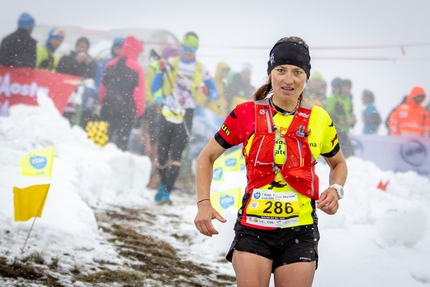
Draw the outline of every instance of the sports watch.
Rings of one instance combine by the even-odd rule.
[[[338,197],[339,200],[343,198],[344,196],[344,191],[343,186],[342,186],[338,184],[333,184],[328,188],[334,188],[336,190]]]

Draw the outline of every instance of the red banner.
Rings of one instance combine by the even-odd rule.
[[[34,105],[38,105],[37,98],[38,92],[46,93],[53,101],[55,105],[60,112],[62,114],[69,97],[80,83],[81,78],[76,76],[49,72],[25,68],[18,68],[0,67],[0,115],[7,115],[7,111],[8,107],[18,104]]]

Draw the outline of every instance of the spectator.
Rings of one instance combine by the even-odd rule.
[[[35,21],[33,17],[27,13],[20,14],[18,21],[18,29],[13,33],[7,36],[2,40],[0,48],[0,66],[13,67],[20,67],[35,68],[36,64],[36,41],[30,36],[35,25]]]
[[[227,102],[225,94],[226,88],[226,83],[227,85],[226,78],[230,71],[230,67],[227,63],[222,61],[218,63],[214,77],[214,81],[218,92],[218,99],[211,101],[207,101],[205,107],[222,117],[226,116],[228,112],[227,107]]]
[[[316,72],[311,75],[311,76],[307,84],[306,91],[306,102],[307,102],[313,105],[319,106],[324,108],[324,105],[326,101],[326,83],[321,73],[320,72]]]
[[[375,98],[374,100],[374,95],[371,91],[367,90],[364,90],[362,94],[362,100],[364,107],[365,105],[365,109],[363,112],[363,118],[364,124],[363,133],[366,134],[376,134],[380,125],[382,121],[379,113],[377,110],[376,106],[374,104]]]
[[[75,51],[71,51],[70,55],[62,57],[59,62],[56,69],[57,72],[67,74],[83,77],[85,79],[89,78],[94,80],[97,69],[97,64],[88,53],[90,45],[89,41],[86,37],[82,37],[77,40],[75,47]]]
[[[403,104],[407,102],[406,101],[408,97],[408,95],[405,95],[402,99],[402,101],[396,106],[391,110],[387,117],[385,121],[385,125],[388,131],[388,135],[390,135],[389,122],[389,120],[391,116],[398,107]]]
[[[248,63],[243,63],[240,73],[235,74],[232,78],[230,83],[226,86],[226,96],[228,104],[228,110],[231,110],[235,108],[237,104],[247,101],[251,99],[255,90],[250,81],[251,77],[252,69],[252,65]]]
[[[336,95],[340,95],[341,93],[342,83],[342,79],[338,77],[336,77],[336,78],[332,80],[331,85],[332,90],[331,95],[331,96]]]
[[[60,56],[54,56],[55,51],[62,43],[65,36],[65,31],[61,30],[55,28],[50,31],[47,39],[45,45],[38,45],[36,52],[36,68],[42,70],[54,72],[60,59]]]
[[[108,62],[117,57],[120,55],[124,42],[124,38],[118,37],[113,40],[113,43],[111,49],[111,57],[104,59],[99,63],[97,71],[95,77],[95,86],[96,90],[99,90],[101,80],[105,66]]]
[[[351,97],[351,90],[352,82],[349,80],[343,80],[340,82],[336,79],[332,81],[333,93],[327,100],[326,105],[326,110],[330,115],[337,130],[339,139],[340,146],[344,154],[345,158],[354,155],[353,147],[349,137],[350,128],[354,126],[356,122],[356,118],[353,111],[353,105]]]
[[[123,151],[127,150],[127,145],[131,130],[137,119],[143,116],[145,104],[145,85],[144,74],[142,68],[137,61],[139,55],[144,49],[142,44],[139,40],[132,36],[128,36],[125,40],[120,56],[107,63],[105,67],[100,88],[100,98],[101,108],[100,115],[101,119],[109,124],[108,131],[109,141],[114,143]]]
[[[390,115],[388,125],[390,133],[388,134],[396,136],[398,135],[403,136],[413,135],[424,136],[430,135],[430,116],[428,111],[421,105],[424,101],[426,96],[425,90],[419,86],[414,86],[406,99],[406,102],[399,105]]]
[[[64,56],[61,58],[57,66],[56,71],[60,73],[68,74],[83,77],[83,89],[77,89],[76,94],[76,98],[81,98],[81,100],[76,100],[75,103],[68,103],[63,114],[66,118],[68,118],[71,124],[79,125],[85,129],[89,120],[91,120],[96,112],[95,109],[99,97],[94,85],[94,80],[97,69],[97,64],[88,53],[90,45],[89,41],[86,37],[82,37],[77,40],[75,47],[75,51],[71,51],[70,55]]]
[[[158,163],[157,167],[160,178],[160,182],[157,193],[154,200],[159,203],[166,203],[171,204],[170,195],[180,171],[182,163],[182,154],[187,145],[191,135],[193,117],[197,99],[207,97],[214,101],[218,96],[215,84],[208,71],[200,61],[196,60],[196,52],[199,46],[199,40],[197,35],[193,32],[187,32],[183,38],[180,56],[168,59],[169,66],[164,58],[160,62],[160,67],[161,71],[155,76],[152,86],[152,90],[156,91],[161,87],[163,92],[164,102],[160,124],[160,135],[158,145]],[[171,162],[169,165],[169,158]]]

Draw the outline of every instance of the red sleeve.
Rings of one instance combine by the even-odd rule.
[[[246,143],[250,136],[254,133],[255,127],[255,115],[254,102],[245,102],[245,103],[238,105],[226,118],[223,124],[220,129],[215,136],[216,141],[223,147],[227,149],[233,146],[238,145],[242,143]]]
[[[398,129],[398,125],[400,118],[399,120],[398,112],[398,108],[391,113],[391,114],[388,121],[389,134],[392,135],[397,135],[399,134]]]
[[[99,103],[101,106],[106,95],[107,89],[103,83],[101,81],[99,89]]]
[[[146,92],[145,83],[144,73],[142,67],[135,61],[128,58],[126,64],[126,65],[138,73],[138,84],[134,91],[133,96],[135,103],[136,109],[136,113],[137,117],[141,117],[144,113],[145,103],[145,96]]]

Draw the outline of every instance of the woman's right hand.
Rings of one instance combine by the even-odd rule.
[[[196,227],[201,234],[211,237],[218,234],[220,233],[213,227],[212,220],[216,219],[223,223],[227,222],[212,206],[209,199],[198,203],[198,211],[194,221]]]

